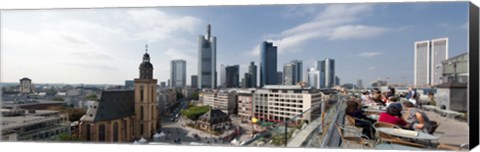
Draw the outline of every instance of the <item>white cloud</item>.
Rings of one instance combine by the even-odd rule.
[[[347,4],[333,4],[327,6],[321,11],[317,13],[317,9],[310,8],[305,10],[299,9],[300,7],[287,7],[286,12],[290,13],[297,16],[313,16],[311,20],[307,22],[285,30],[277,34],[268,34],[276,38],[268,40],[273,42],[275,46],[278,46],[278,53],[281,54],[287,52],[297,52],[301,51],[303,47],[311,41],[318,39],[322,39],[334,41],[335,40],[341,40],[360,39],[377,37],[388,32],[396,31],[398,30],[383,27],[355,24],[353,24],[361,19],[372,14],[374,5],[370,4],[359,4],[355,5]],[[252,49],[248,51],[251,56],[259,56],[259,44]],[[403,26],[399,30],[405,29]]]
[[[386,32],[390,31],[390,29],[386,28],[370,26],[358,25],[344,25],[346,26],[342,26],[334,28],[328,39],[331,40],[344,40],[358,38],[370,38],[378,36]]]
[[[363,52],[358,55],[362,57],[368,57],[366,58],[377,56],[383,54],[382,52]]]
[[[182,58],[190,62],[186,64],[196,64],[196,58],[191,59],[196,49],[195,40],[185,39],[185,34],[193,38],[202,20],[194,17],[169,14],[156,9],[128,9],[126,10],[104,10],[92,12],[88,10],[77,11],[62,10],[62,12],[54,11],[39,11],[32,15],[22,13],[10,12],[2,15],[2,53],[2,81],[16,81],[20,78],[26,76],[31,77],[35,82],[108,83],[123,83],[123,80],[130,79],[138,76],[138,65],[141,61],[141,57],[143,53],[143,44],[148,42],[150,46],[150,52],[155,69],[156,77],[161,81],[166,80],[169,75],[163,72],[168,72],[170,59]],[[60,72],[44,72],[48,69],[54,69]],[[195,70],[194,66],[189,66],[191,73]],[[163,52],[167,54],[157,54],[157,51]],[[44,16],[51,16],[55,13],[55,18]]]

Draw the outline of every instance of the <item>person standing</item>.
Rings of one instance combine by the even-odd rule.
[[[406,97],[406,99],[414,105],[417,105],[418,93],[415,91],[417,90],[412,87],[409,87],[408,89],[408,93]]]

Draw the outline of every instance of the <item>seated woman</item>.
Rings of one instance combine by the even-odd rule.
[[[414,107],[413,103],[406,101],[403,105],[405,106],[408,113],[407,122],[411,123],[412,124],[411,127],[412,130],[417,130],[429,133],[429,134],[433,134],[433,133],[438,126],[436,122],[434,121],[430,121],[430,120],[426,114],[422,111]]]
[[[381,95],[377,94],[378,95],[374,95],[372,98],[373,101],[378,105],[380,105],[385,106],[385,102],[381,100]]]
[[[379,122],[383,122],[397,125],[398,126],[404,128],[410,128],[410,126],[402,117],[402,112],[401,114],[402,109],[402,105],[399,103],[398,103],[394,102],[396,103],[391,103],[387,108],[386,112],[381,113],[378,120]]]
[[[359,104],[356,102],[352,100],[351,101],[347,101],[346,114],[355,118],[356,118],[355,124],[354,125],[358,127],[362,127],[362,134],[366,135],[368,138],[373,139],[372,134],[374,134],[374,130],[373,130],[372,126],[375,121],[374,119],[368,118],[360,108]]]
[[[387,107],[392,103],[396,103],[397,102],[397,98],[392,96],[390,97],[388,97],[386,101],[386,105]]]

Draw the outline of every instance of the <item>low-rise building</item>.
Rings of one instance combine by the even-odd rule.
[[[29,110],[13,108],[11,109],[1,109],[1,124],[2,122],[1,133],[2,141],[40,141],[44,140],[47,141],[51,140],[55,140],[58,135],[62,133],[66,133],[70,134],[70,123],[68,120],[68,114],[62,114],[58,111],[48,110]]]
[[[225,113],[218,109],[210,109],[208,112],[199,117],[199,118],[196,122],[199,128],[203,130],[210,131],[220,131],[224,129],[227,129],[231,124],[231,120],[229,116]]]
[[[254,93],[256,89],[242,89],[237,91],[237,96],[238,106],[237,105],[238,116],[243,120],[241,121],[246,121],[251,120],[251,119],[253,116],[253,93]]]
[[[218,90],[204,89],[201,94],[200,99],[203,104],[211,107],[214,109],[218,109],[229,115],[234,114],[235,114],[236,104],[236,94],[235,90]]]
[[[303,120],[309,122],[313,119],[319,116],[321,109],[322,94],[320,91],[309,88],[296,85],[272,85],[263,87],[262,89],[257,89],[253,94],[253,108],[254,116],[258,119],[268,121],[279,122],[288,121],[289,119],[299,115],[298,120]]]
[[[168,113],[169,109],[170,110],[176,105],[177,101],[177,95],[175,90],[173,89],[161,89],[163,90],[159,90],[158,93],[157,97],[158,99],[158,106],[161,113]]]

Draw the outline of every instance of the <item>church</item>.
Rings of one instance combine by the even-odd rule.
[[[148,47],[146,47],[145,53],[139,68],[139,78],[134,79],[134,90],[108,91],[103,91],[99,100],[89,106],[87,112],[80,120],[79,133],[80,137],[88,141],[101,142],[131,142],[137,139],[143,138],[148,140],[159,130],[161,123],[156,98],[157,80],[153,78],[153,66],[150,62],[150,57],[148,53]]]

